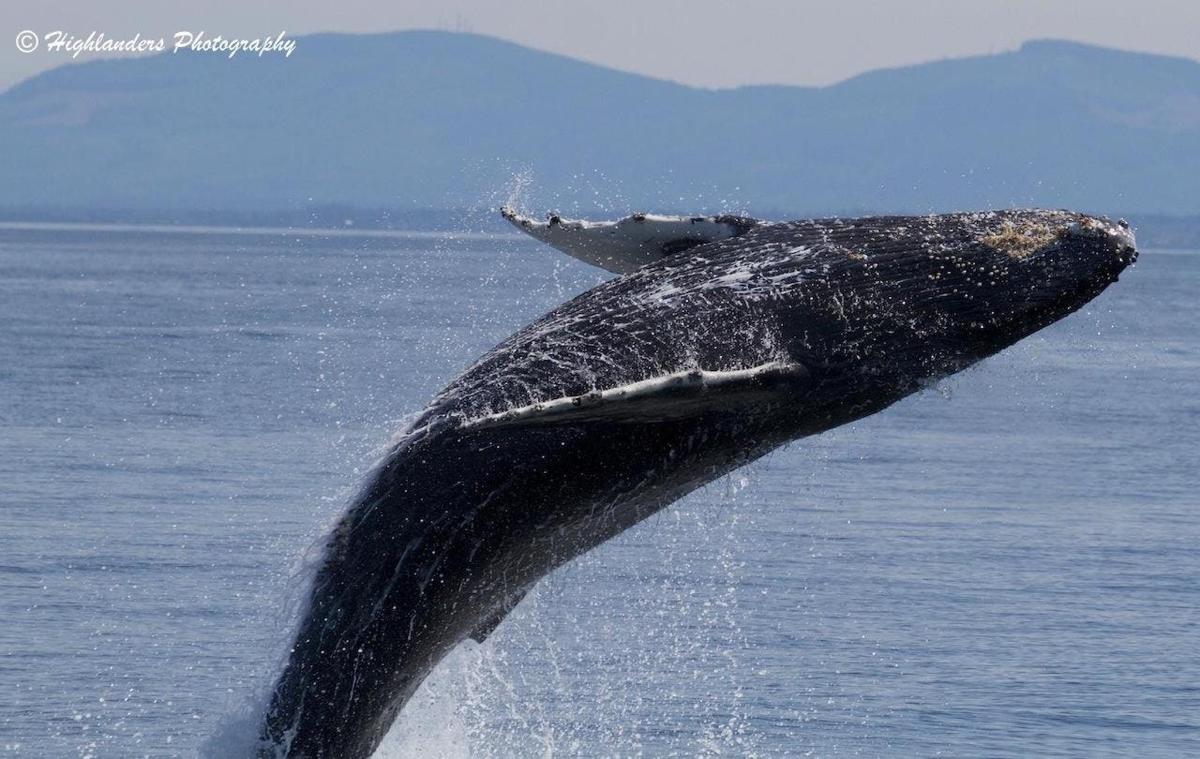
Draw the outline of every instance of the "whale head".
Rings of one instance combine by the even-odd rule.
[[[1111,284],[1136,258],[1135,238],[1125,223],[1068,211],[1014,210],[921,217],[883,217],[850,221],[830,229],[824,261],[833,261],[823,286],[800,294],[805,308],[797,313],[795,334],[814,335],[814,314],[828,326],[829,341],[804,340],[803,353],[836,356],[834,363],[861,362],[863,374],[900,390],[956,371],[993,354],[1081,308]]]
[[[946,279],[949,292],[942,295],[950,302],[957,302],[963,311],[957,317],[955,330],[969,352],[989,355],[1079,309],[1116,281],[1123,270],[1134,262],[1137,255],[1135,237],[1125,222],[1065,211],[1010,211],[976,217],[967,245],[941,268],[955,270]]]

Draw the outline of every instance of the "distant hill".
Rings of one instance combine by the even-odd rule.
[[[292,58],[190,54],[72,64],[35,76],[0,95],[0,208],[283,210],[325,205],[403,209],[495,205],[522,171],[535,178],[526,203],[568,211],[737,208],[800,214],[1034,205],[1133,213],[1200,214],[1200,62],[1052,41],[1027,43],[1019,51],[868,73],[826,88],[766,86],[719,90],[699,89],[624,73],[480,36],[435,32],[402,32],[378,35],[317,35],[300,38]]]

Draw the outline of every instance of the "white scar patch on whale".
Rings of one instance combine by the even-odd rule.
[[[587,419],[611,415],[606,412],[642,401],[658,406],[662,416],[671,416],[664,411],[674,405],[692,405],[714,391],[768,392],[775,382],[804,379],[808,374],[807,368],[795,362],[774,361],[746,369],[732,370],[688,370],[650,378],[612,388],[530,404],[464,421],[461,427],[465,429],[479,429],[525,422],[553,423]],[[652,419],[660,415],[649,411],[642,414],[630,414],[629,420]]]

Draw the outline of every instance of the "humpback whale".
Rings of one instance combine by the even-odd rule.
[[[556,308],[497,346],[449,384],[392,444],[329,537],[287,660],[273,688],[256,749],[258,756],[358,758],[371,755],[408,699],[441,658],[467,637],[483,641],[540,578],[706,483],[787,443],[875,413],[933,381],[968,367],[1080,308],[1107,287],[1136,257],[1134,238],[1124,223],[1067,211],[1026,210],[769,223],[740,217],[632,216],[617,222],[535,221],[505,210],[508,220],[541,241],[620,275]]]

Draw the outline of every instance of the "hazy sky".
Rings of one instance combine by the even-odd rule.
[[[117,38],[134,35],[168,38],[180,30],[247,38],[324,31],[373,32],[415,28],[438,28],[474,31],[630,71],[702,86],[728,86],[750,83],[828,84],[868,69],[1016,48],[1023,40],[1052,37],[1200,58],[1200,0],[824,0],[820,1],[708,0],[555,0],[539,4],[493,0],[276,0],[272,2],[196,0],[1,0],[2,36],[0,40],[0,89],[41,70],[69,62],[67,55],[40,50],[24,55],[15,46],[18,32],[61,30],[82,37],[93,30]]]

